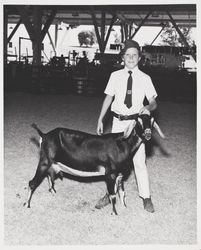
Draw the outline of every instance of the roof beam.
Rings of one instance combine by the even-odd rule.
[[[119,20],[121,20],[122,23],[130,25],[131,23],[131,21],[127,20],[125,16],[123,14],[117,13],[116,15]]]
[[[8,44],[17,30],[22,21],[21,18],[15,26],[11,33],[7,39],[7,44]]]
[[[111,33],[112,28],[116,19],[117,18],[116,13],[114,13],[110,23],[110,26],[108,30],[104,44],[104,47],[105,49],[110,35]]]
[[[95,15],[94,9],[92,8],[91,7],[91,11],[92,19],[94,24],[96,35],[98,42],[101,54],[102,53],[104,53],[109,37],[111,33],[112,28],[116,19],[117,18],[116,13],[113,13],[112,19],[111,19],[109,28],[106,35],[106,39],[105,36],[105,26],[106,28],[105,19],[105,14],[106,14],[104,10],[102,11],[101,12],[101,28],[100,32],[102,33],[99,33],[97,19]]]
[[[163,25],[161,29],[157,35],[151,43],[150,45],[154,45],[153,44],[159,36],[164,29],[165,27],[165,25]]]
[[[141,22],[139,26],[137,27],[139,28],[136,28],[134,33],[131,37],[130,39],[134,39],[133,38],[139,30],[143,25],[148,18],[152,12],[152,10],[147,13],[147,14]]]
[[[31,22],[28,15],[27,10],[26,11],[25,6],[21,5],[16,5],[16,8],[18,11],[25,26],[29,35],[31,40],[34,40],[35,36],[35,32]]]
[[[41,36],[42,42],[44,38],[47,33],[49,28],[53,21],[55,17],[57,12],[56,9],[55,9],[51,11],[51,13],[46,21],[46,23],[45,23],[43,28],[41,32]]]
[[[98,41],[99,47],[101,53],[104,53],[104,50],[103,45],[101,39],[101,37],[99,33],[97,20],[95,14],[94,10],[95,9],[91,8],[91,14],[95,30],[96,36]]]
[[[47,33],[47,34],[49,38],[51,44],[54,51],[56,57],[56,50],[53,42],[50,34],[48,30]]]

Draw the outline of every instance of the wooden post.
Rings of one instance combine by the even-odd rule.
[[[33,50],[33,57],[32,76],[32,87],[35,89],[39,89],[41,88],[40,83],[40,78],[41,60],[41,47],[42,43],[41,38],[41,33],[42,19],[41,10],[40,6],[34,6],[33,15],[33,27],[36,35],[35,36],[32,42]]]
[[[33,41],[33,65],[41,66],[41,45],[42,44],[41,39],[41,31],[42,21],[41,8],[38,6],[34,6],[33,17],[33,27],[35,31],[35,35],[36,34]]]
[[[103,54],[104,52],[104,45],[105,31],[105,11],[102,11],[101,14],[102,14],[101,23],[101,42],[103,50]]]
[[[120,28],[121,34],[121,41],[123,44],[124,41],[124,37],[125,39],[124,34],[123,24],[121,24],[121,30]]]

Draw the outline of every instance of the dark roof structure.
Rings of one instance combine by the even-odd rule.
[[[25,26],[33,45],[34,62],[40,64],[41,43],[47,33],[49,37],[54,50],[55,50],[54,45],[48,31],[51,24],[55,24],[55,36],[57,39],[58,25],[62,22],[72,26],[83,25],[92,25],[94,26],[97,39],[99,46],[100,52],[104,53],[113,25],[119,25],[121,28],[122,42],[126,39],[133,39],[136,34],[142,26],[159,26],[163,29],[170,21],[179,34],[184,44],[191,52],[195,60],[196,56],[187,42],[180,29],[181,26],[192,27],[196,27],[196,4],[176,4],[144,5],[138,5],[132,4],[134,5],[4,5],[4,49],[22,22]],[[16,25],[11,34],[7,38],[7,25],[11,23],[16,24]],[[110,26],[106,32],[106,26]],[[5,61],[6,59],[6,50],[5,52]]]
[[[161,23],[165,23],[171,20],[170,19],[168,13],[170,13],[173,19],[174,19],[178,26],[184,25],[185,26],[196,27],[196,4],[182,4],[168,5],[164,4],[158,5],[137,5],[132,5],[41,5],[42,10],[44,19],[54,10],[56,14],[51,24],[58,24],[61,22],[63,22],[74,25],[93,25],[93,20],[91,16],[91,12],[93,11],[96,17],[98,26],[101,24],[102,13],[105,13],[105,24],[109,25],[112,17],[115,13],[117,17],[116,22],[115,20],[114,25],[119,25],[120,23],[133,24],[139,26],[144,18],[149,14],[148,19],[147,17],[143,24],[145,26],[161,26]],[[20,17],[18,10],[16,8],[17,5],[4,5],[5,12],[8,16],[8,23],[16,23],[19,21]],[[28,12],[31,17],[33,13],[33,5],[27,5],[26,9]]]

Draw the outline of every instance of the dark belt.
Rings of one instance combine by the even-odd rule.
[[[120,121],[125,120],[132,120],[137,119],[138,115],[137,113],[132,115],[121,115],[114,112],[112,112],[112,115],[120,120]]]

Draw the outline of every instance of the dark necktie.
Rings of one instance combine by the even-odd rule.
[[[129,109],[132,105],[132,75],[131,77],[132,71],[128,71],[129,75],[127,83],[127,88],[126,95],[124,103]]]

